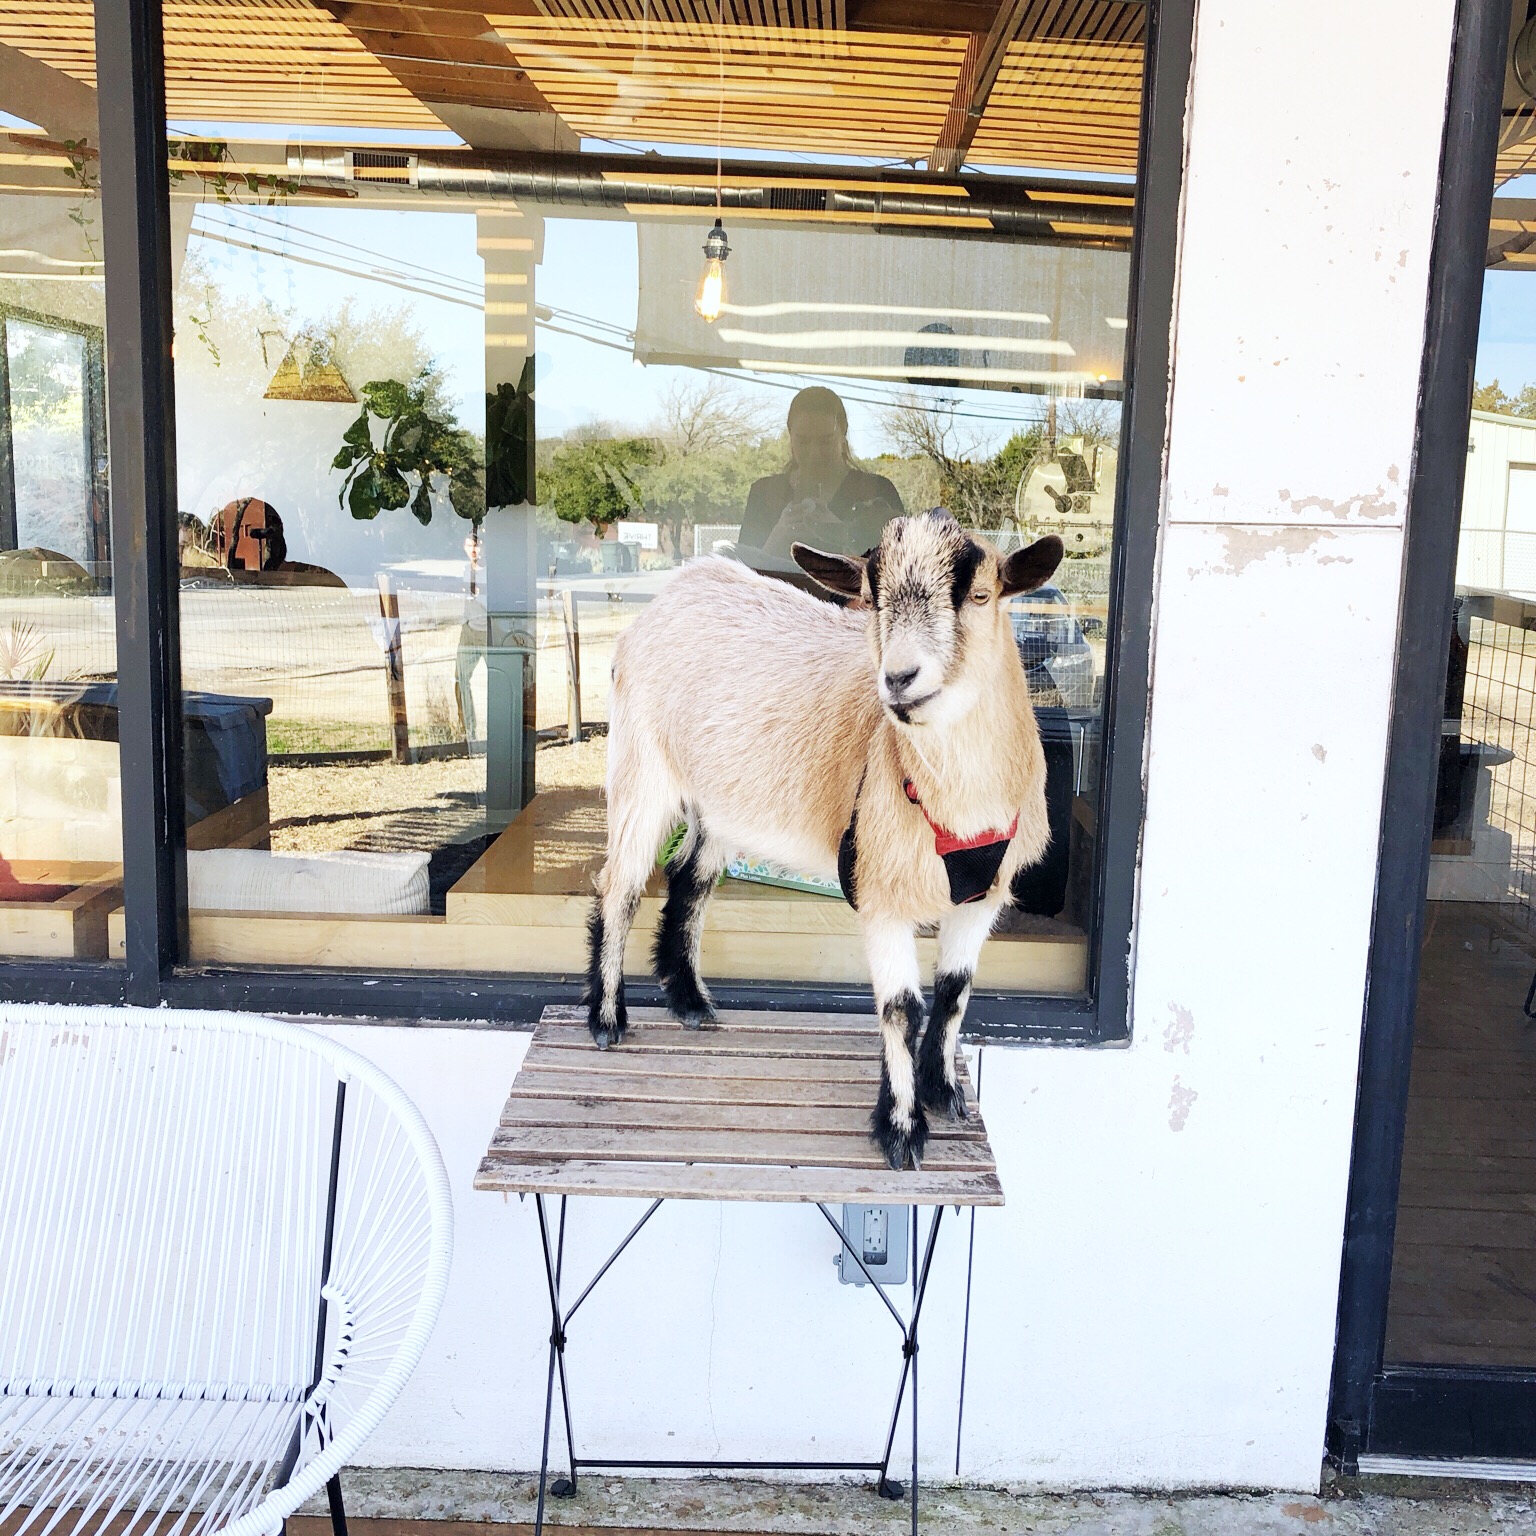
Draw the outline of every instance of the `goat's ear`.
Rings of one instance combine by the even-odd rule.
[[[841,595],[857,600],[862,594],[866,560],[862,557],[824,552],[797,542],[791,545],[791,555],[798,566],[822,586]]]
[[[1057,535],[1047,535],[1028,546],[1009,555],[1002,565],[1000,572],[1003,595],[1007,596],[1032,591],[1044,584],[1056,570],[1064,555],[1064,544]]]

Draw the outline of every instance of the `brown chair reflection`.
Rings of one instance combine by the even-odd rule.
[[[182,519],[182,562],[184,574],[202,576],[211,568],[227,571],[239,584],[324,586],[345,587],[345,582],[330,569],[306,562],[290,560],[282,517],[270,504],[256,497],[240,497],[228,503],[213,516],[204,540],[198,538],[194,519]]]

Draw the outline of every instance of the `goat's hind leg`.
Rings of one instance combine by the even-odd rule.
[[[959,1030],[964,1017],[981,948],[997,917],[998,906],[969,905],[956,908],[940,925],[932,1010],[917,1057],[917,1091],[920,1104],[958,1121],[967,1118],[966,1095],[957,1075],[956,1052]]]
[[[919,1168],[928,1133],[927,1121],[917,1095],[913,1052],[924,1020],[915,933],[910,924],[866,918],[863,927],[882,1039],[882,1076],[876,1104],[871,1120],[871,1134],[892,1169]]]
[[[619,801],[610,785],[608,859],[596,879],[597,895],[589,920],[589,970],[585,999],[593,1041],[602,1049],[621,1042],[628,1026],[624,995],[624,950],[640,899],[651,876],[662,841],[681,821],[681,797],[636,798],[631,802]]]
[[[692,811],[688,836],[666,865],[668,892],[653,952],[654,969],[663,986],[669,1010],[685,1027],[697,1029],[715,1024],[713,1004],[698,972],[705,911],[716,881],[727,863],[723,849],[710,838],[696,811]]]

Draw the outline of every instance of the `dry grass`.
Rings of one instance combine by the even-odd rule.
[[[318,852],[384,846],[431,848],[462,840],[483,820],[485,759],[464,757],[401,765],[390,762],[295,767],[273,766],[269,771],[273,850],[292,852]],[[405,838],[398,822],[406,818],[429,839]]]

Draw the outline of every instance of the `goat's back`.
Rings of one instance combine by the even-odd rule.
[[[616,649],[610,734],[610,797],[627,793],[626,779],[650,753],[660,753],[683,795],[726,840],[770,857],[808,839],[831,860],[850,812],[880,710],[864,612],[839,607],[720,556],[693,562],[677,575],[622,635]]]

